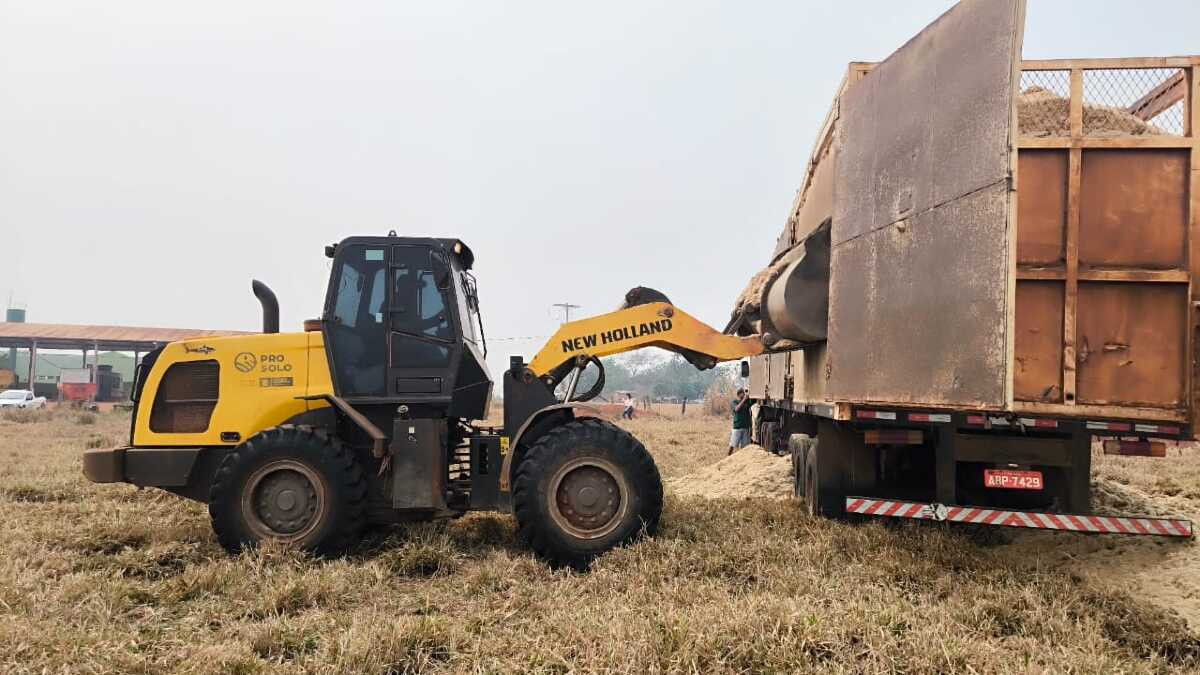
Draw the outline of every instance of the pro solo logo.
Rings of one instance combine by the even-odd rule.
[[[237,355],[234,360],[234,365],[237,370],[243,373],[249,373],[254,370],[254,369],[257,364],[257,359],[254,354],[247,352],[242,352]]]
[[[287,362],[283,354],[263,354],[259,356],[249,352],[241,352],[234,358],[234,367],[242,373],[250,373],[261,363],[261,372],[283,373],[291,372],[292,368],[291,364]]]

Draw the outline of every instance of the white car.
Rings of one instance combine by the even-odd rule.
[[[0,409],[11,408],[34,409],[46,407],[46,398],[41,396],[35,396],[33,392],[29,390],[7,390],[0,393]]]

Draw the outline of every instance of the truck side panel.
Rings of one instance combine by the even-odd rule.
[[[1195,189],[1199,148],[1196,137],[1194,101],[1179,84],[1196,81],[1197,59],[1192,58],[1025,62],[1023,67],[1019,133],[1014,408],[1022,412],[1185,422],[1191,418],[1195,340],[1194,274],[1198,268],[1196,235],[1200,196]]]
[[[1002,408],[1008,405],[1009,178],[1011,170],[1010,138],[1014,65],[1019,58],[1023,3],[1018,0],[971,0],[956,5],[842,95],[834,201],[830,312],[830,397],[843,400]]]

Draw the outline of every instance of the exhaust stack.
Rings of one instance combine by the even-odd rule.
[[[263,317],[263,333],[270,334],[279,333],[279,307],[277,299],[273,291],[265,284],[258,280],[252,280],[252,291],[262,305]]]

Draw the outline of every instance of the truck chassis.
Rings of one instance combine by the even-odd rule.
[[[759,401],[754,435],[765,449],[792,457],[795,496],[805,500],[811,513],[836,518],[851,516],[882,516],[984,525],[1099,533],[1193,537],[1192,523],[1187,520],[1138,517],[1092,516],[1090,476],[1093,437],[1103,439],[1106,453],[1159,456],[1166,450],[1161,440],[1187,438],[1186,430],[1178,425],[1113,420],[1036,417],[1005,413],[847,405],[818,405],[768,399]]]

